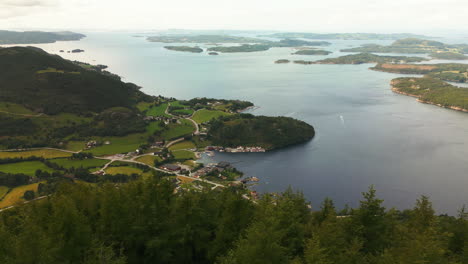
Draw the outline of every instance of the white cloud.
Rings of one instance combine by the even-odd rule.
[[[0,0],[0,28],[20,26],[25,27],[34,27],[53,28],[59,26],[64,28],[139,29],[186,28],[203,29],[264,29],[330,32],[359,31],[415,31],[439,29],[455,29],[464,30],[460,27],[468,27],[461,23],[468,15],[468,1],[454,0],[332,0],[322,1],[300,0],[201,0],[197,1],[191,0],[93,0]]]

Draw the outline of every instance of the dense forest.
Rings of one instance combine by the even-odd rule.
[[[108,184],[94,186],[77,183],[62,183],[55,194],[45,199],[5,211],[0,213],[0,263],[88,263],[122,264],[127,263],[238,263],[261,264],[265,263],[318,264],[357,264],[416,263],[461,264],[468,262],[468,230],[467,211],[462,207],[458,216],[436,216],[429,199],[424,196],[417,200],[413,209],[402,211],[384,208],[373,187],[364,193],[358,208],[337,211],[332,200],[326,198],[321,205],[310,205],[301,194],[288,190],[280,194],[265,194],[255,202],[245,199],[235,186],[216,191],[190,191],[175,193],[173,184],[168,180],[147,179],[122,185]]]
[[[57,41],[66,41],[79,40],[85,37],[85,35],[77,33],[67,31],[59,32],[50,32],[32,31],[20,32],[12,31],[0,30],[0,44],[26,44],[49,43],[53,43]]]
[[[255,116],[248,114],[241,114],[239,115],[227,116],[211,121],[209,125],[209,137],[213,144],[226,147],[249,146],[259,146],[270,150],[304,142],[310,140],[315,134],[314,128],[310,125],[304,122],[288,117],[277,117]]]

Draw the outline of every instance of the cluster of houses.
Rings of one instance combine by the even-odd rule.
[[[172,172],[178,172],[182,174],[186,174],[188,172],[187,169],[183,168],[179,165],[175,164],[165,164],[158,167],[161,169]]]
[[[205,176],[210,173],[215,172],[219,173],[220,177],[220,178],[225,179],[225,177],[223,176],[221,176],[221,172],[225,171],[224,170],[233,168],[231,164],[228,162],[223,161],[216,164],[209,164],[206,166],[196,171],[193,175],[195,177],[199,178]]]
[[[143,119],[143,120],[148,121],[161,121],[165,123],[163,124],[169,125],[167,124],[174,123],[180,123],[180,120],[178,118],[162,116],[145,116]]]
[[[86,149],[92,149],[90,148],[96,147],[102,145],[102,144],[107,145],[111,144],[110,141],[106,141],[102,143],[99,142],[95,140],[90,140],[92,141],[87,142],[85,146]]]
[[[223,152],[236,153],[255,152],[266,152],[266,149],[265,149],[261,147],[246,147],[240,146],[236,148],[226,148],[218,146],[209,146],[204,149],[207,151],[214,151]]]

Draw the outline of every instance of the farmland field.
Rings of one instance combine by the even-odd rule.
[[[85,148],[86,141],[69,141],[66,146],[67,151],[68,150],[75,151],[79,151]]]
[[[0,152],[0,159],[9,158],[25,158],[34,156],[38,157],[42,157],[47,159],[56,158],[69,157],[73,154],[70,153],[58,150],[46,149],[37,149],[39,150],[19,151],[6,151]]]
[[[172,155],[173,153],[175,159],[178,160],[184,160],[191,159],[195,159],[195,154],[193,152],[184,150],[177,150],[172,152]]]
[[[156,156],[150,155],[145,155],[147,156],[143,156],[136,159],[136,161],[141,162],[145,164],[150,166],[154,166],[155,161],[161,161],[162,159]]]
[[[167,115],[165,112],[165,111],[167,108],[168,104],[166,103],[165,103],[158,106],[154,106],[148,109],[146,113],[147,116],[161,116],[170,117],[170,115]]]
[[[178,143],[177,143],[169,147],[169,150],[174,151],[174,150],[191,149],[196,148],[195,144],[193,142],[189,141],[183,141]]]
[[[2,200],[2,199],[7,193],[9,189],[9,187],[4,186],[0,186],[0,200]]]
[[[136,150],[142,144],[146,143],[147,139],[146,134],[133,134],[123,137],[107,137],[99,139],[101,141],[110,141],[110,145],[104,145],[96,147],[86,151],[98,156],[125,153]]]
[[[193,124],[188,120],[182,119],[180,124],[172,124],[168,125],[169,129],[163,132],[162,135],[165,139],[170,140],[181,137],[188,134],[192,133],[195,129]]]
[[[41,169],[40,170],[49,172],[50,173],[54,171],[53,169],[46,166],[46,165],[39,161],[28,161],[24,162],[12,163],[4,164],[0,165],[0,172],[16,174],[22,173],[30,176],[34,176],[36,171],[36,170]]]
[[[34,183],[36,184],[25,185],[14,188],[4,197],[2,201],[0,201],[0,208],[3,208],[11,206],[24,201],[23,196],[25,191],[31,190],[37,192],[37,190],[39,183]]]
[[[105,164],[109,162],[108,160],[94,159],[73,160],[64,158],[66,159],[55,159],[50,162],[52,162],[57,164],[67,169],[74,167],[74,168],[78,168],[82,167],[87,169],[88,168],[92,168],[101,167],[105,165]]]
[[[230,115],[231,114],[221,111],[217,111],[211,110],[204,109],[197,111],[194,115],[192,119],[196,122],[200,124],[201,123],[207,122],[211,120],[219,117],[222,116]]]

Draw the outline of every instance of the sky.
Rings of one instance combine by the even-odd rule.
[[[14,29],[18,30],[37,29],[49,29],[54,30],[71,29],[94,30],[160,30],[177,28],[182,29],[218,29],[329,32],[381,32],[386,33],[395,32],[426,33],[448,31],[468,31],[468,23],[464,22],[468,16],[468,1],[464,0],[317,0],[166,0],[21,0],[0,0],[0,29]]]

